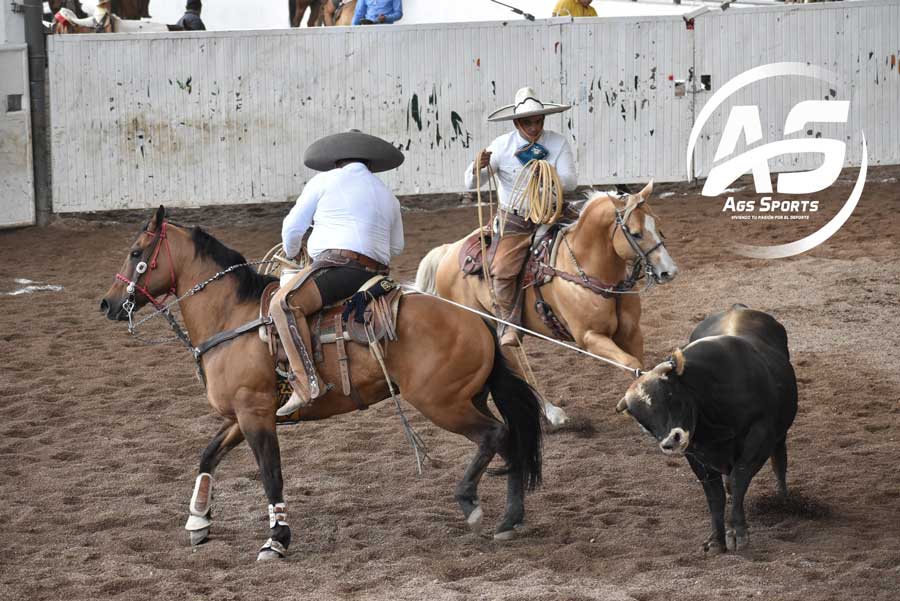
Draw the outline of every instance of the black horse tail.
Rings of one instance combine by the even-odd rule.
[[[537,394],[532,387],[511,369],[501,351],[495,330],[490,328],[494,337],[495,351],[494,363],[487,384],[494,401],[509,431],[504,454],[507,461],[506,471],[519,475],[527,490],[533,490],[542,483],[542,424],[541,420],[542,408]]]

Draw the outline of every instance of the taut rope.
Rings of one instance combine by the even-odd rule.
[[[399,284],[402,288],[411,292],[422,294],[432,297],[480,316],[487,319],[501,323],[541,339],[588,356],[595,359],[606,363],[630,373],[635,377],[639,377],[643,373],[641,369],[632,368],[605,357],[595,354],[568,343],[560,341],[537,332],[517,325],[492,315],[425,291],[420,290],[414,286],[403,284]]]

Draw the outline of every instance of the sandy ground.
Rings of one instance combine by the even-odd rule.
[[[527,345],[544,389],[572,414],[574,425],[545,437],[545,485],[527,498],[527,529],[513,542],[502,543],[468,533],[451,493],[475,447],[413,415],[412,421],[439,460],[420,478],[392,406],[279,430],[294,543],[287,561],[257,565],[254,554],[268,535],[263,490],[251,452],[241,445],[219,466],[212,540],[199,548],[190,548],[183,526],[200,452],[217,428],[186,352],[173,345],[147,347],[129,338],[123,324],[105,321],[96,308],[146,212],[61,218],[48,228],[0,232],[0,293],[22,288],[15,278],[62,286],[64,290],[0,296],[0,569],[0,600],[201,599],[444,599],[615,600],[712,599],[895,600],[900,598],[900,388],[896,352],[900,339],[900,198],[897,168],[871,169],[863,199],[848,224],[823,246],[800,257],[777,261],[746,260],[728,252],[727,239],[789,240],[794,230],[736,225],[690,187],[660,186],[654,204],[681,272],[677,280],[646,295],[644,326],[649,364],[665,357],[705,315],[739,301],[773,313],[786,325],[800,384],[800,412],[788,439],[790,503],[775,502],[773,476],[764,467],[747,496],[752,550],[708,559],[699,551],[709,523],[703,492],[683,460],[664,458],[635,424],[612,410],[629,382],[624,373],[534,340]],[[174,211],[178,221],[206,224],[217,237],[251,257],[260,257],[276,240],[286,205]],[[419,258],[433,246],[464,235],[476,221],[472,207],[405,213],[408,247],[395,265],[399,278],[412,278]],[[487,524],[494,525],[503,510],[504,480],[486,477],[481,489]],[[852,186],[853,174],[820,197],[832,216]]]

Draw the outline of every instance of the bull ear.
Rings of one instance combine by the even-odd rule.
[[[627,406],[627,400],[626,402],[627,395],[626,395],[617,403],[616,408],[616,412],[618,413],[627,412],[628,407]]]
[[[673,364],[673,368],[677,376],[683,375],[686,363],[684,355],[681,349],[676,348],[673,352],[671,359]]]
[[[166,210],[164,206],[160,205],[155,214],[148,224],[147,229],[148,232],[155,232],[160,225],[162,224],[166,217]]]

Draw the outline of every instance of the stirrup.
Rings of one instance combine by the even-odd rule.
[[[312,399],[306,401],[295,391],[293,391],[292,395],[286,403],[276,411],[276,415],[281,417],[290,415],[300,408],[307,407],[312,404]]]

